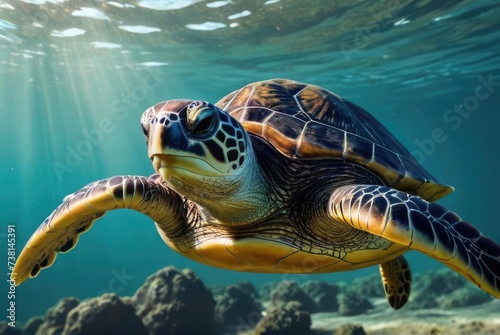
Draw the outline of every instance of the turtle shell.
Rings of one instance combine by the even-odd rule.
[[[434,201],[453,191],[453,187],[440,183],[417,162],[410,153],[386,128],[364,109],[321,87],[283,79],[274,79],[250,84],[222,98],[216,105],[238,120],[249,133],[262,137],[284,155],[294,159],[336,159],[354,163],[364,166],[379,176],[389,186],[421,197],[429,201]]]

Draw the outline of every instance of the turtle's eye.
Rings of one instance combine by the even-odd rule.
[[[213,113],[209,115],[201,115],[197,123],[192,130],[192,134],[195,135],[201,135],[209,131],[215,127],[213,127],[216,119],[216,115]]]
[[[218,113],[215,107],[209,103],[201,102],[193,102],[188,108],[187,124],[190,135],[197,138],[207,138],[213,135],[218,127]]]

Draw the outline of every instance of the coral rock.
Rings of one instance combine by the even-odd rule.
[[[337,329],[334,335],[366,335],[366,333],[361,325],[346,324]]]
[[[340,304],[338,312],[340,315],[347,316],[359,315],[365,312],[369,309],[373,308],[373,305],[363,296],[355,292],[347,292],[342,295],[340,299]]]
[[[93,298],[82,302],[68,313],[65,327],[63,333],[65,335],[100,335],[111,334],[134,335],[147,335],[148,331],[136,313],[135,309],[129,298],[123,300],[113,293],[108,293],[99,297]]]
[[[279,283],[275,282],[270,282],[262,284],[259,288],[259,294],[260,298],[264,301],[269,301],[271,298],[271,294],[274,289],[278,286]]]
[[[8,323],[4,321],[0,321],[0,335],[24,335],[19,329],[9,326]]]
[[[315,302],[318,308],[318,312],[336,312],[339,306],[337,298],[337,294],[339,293],[339,288],[337,285],[331,284],[321,281],[308,281],[301,286],[301,287],[307,295],[309,295]]]
[[[270,306],[265,316],[257,325],[252,335],[305,335],[310,334],[311,320],[310,314],[304,310],[299,302],[295,301]]]
[[[374,274],[367,277],[357,278],[352,282],[350,290],[358,293],[366,297],[385,297],[385,293],[383,285],[379,274]]]
[[[132,299],[143,322],[149,330],[151,335],[184,335],[201,333],[209,335],[214,333],[214,313],[215,301],[211,293],[193,271],[188,269],[180,271],[171,266],[161,270],[147,278],[146,282],[136,292]]]
[[[242,289],[240,285],[232,285],[227,287],[227,288],[223,295],[218,298],[215,308],[215,320],[224,325],[236,325],[253,323],[255,325],[261,318],[261,305],[254,298],[255,296],[252,291]]]
[[[277,305],[291,301],[298,301],[302,305],[302,309],[310,313],[318,312],[318,307],[312,298],[303,291],[295,282],[291,281],[283,281],[278,284],[271,293],[271,304]]]
[[[236,283],[235,286],[236,286],[246,293],[251,297],[254,299],[258,299],[259,298],[259,294],[257,290],[254,285],[251,282],[244,280]]]
[[[45,316],[44,322],[39,326],[36,332],[37,335],[59,335],[63,331],[66,321],[67,314],[81,302],[76,297],[70,297],[61,299],[57,304],[48,310]]]
[[[35,335],[38,329],[43,322],[43,318],[39,317],[33,317],[28,320],[28,321],[24,326],[22,331],[23,333],[23,335]]]
[[[493,299],[489,294],[474,287],[464,287],[453,292],[437,300],[440,307],[445,309],[454,308],[464,307],[478,305],[484,303]]]
[[[412,309],[434,308],[439,307],[438,297],[452,293],[457,290],[462,288],[467,284],[467,280],[456,272],[446,269],[444,270],[434,271],[416,276],[414,284],[411,286],[415,289],[413,293],[412,292],[411,303],[407,306]]]

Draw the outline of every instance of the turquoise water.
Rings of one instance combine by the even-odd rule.
[[[215,102],[228,93],[250,82],[277,77],[289,78],[322,86],[365,108],[392,131],[436,178],[455,187],[456,191],[440,202],[480,228],[482,232],[500,242],[498,219],[498,156],[500,113],[500,1],[393,1],[384,3],[373,1],[356,1],[333,5],[323,1],[133,1],[123,2],[34,0],[0,2],[0,113],[2,159],[0,163],[2,183],[0,208],[4,225],[0,234],[2,253],[6,254],[7,224],[15,224],[18,253],[38,226],[66,195],[92,181],[118,174],[153,174],[139,121],[144,110],[159,101],[176,98],[202,99]],[[74,250],[59,257],[53,267],[16,289],[17,320],[41,314],[61,298],[67,296],[88,297],[112,291],[122,295],[132,295],[150,273],[170,264],[180,268],[191,267],[208,285],[227,284],[246,278],[257,284],[284,279],[307,280],[314,276],[248,274],[221,270],[196,263],[176,254],[162,243],[151,220],[139,213],[124,210],[108,214],[83,236]],[[408,258],[415,272],[444,266],[426,257],[411,252]],[[375,267],[354,272],[319,275],[315,279],[349,281],[358,276],[379,271]],[[2,255],[2,275],[7,279],[7,265]],[[8,289],[1,286],[2,305]]]

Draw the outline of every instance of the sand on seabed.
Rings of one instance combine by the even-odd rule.
[[[446,310],[442,309],[429,309],[413,310],[406,308],[396,311],[389,308],[385,300],[378,299],[374,302],[375,308],[368,313],[357,316],[349,317],[340,316],[336,313],[320,313],[312,315],[312,328],[320,333],[328,333],[332,334],[334,330],[345,324],[360,324],[368,335],[493,335],[500,335],[500,301],[496,299],[481,305]]]

